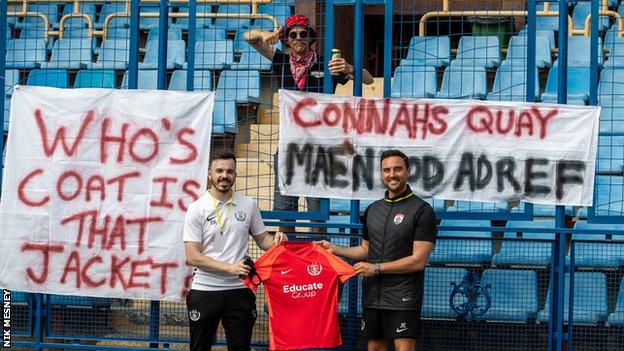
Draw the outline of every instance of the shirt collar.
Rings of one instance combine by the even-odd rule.
[[[405,191],[399,195],[393,198],[389,198],[388,191],[387,189],[385,193],[384,196],[384,201],[387,202],[393,203],[402,201],[414,195],[410,188],[409,184],[408,184]]]
[[[225,203],[230,203],[234,206],[236,206],[238,201],[237,202],[238,198],[237,193],[234,191],[233,190],[231,198],[226,202]],[[207,191],[206,194],[210,197],[211,201],[216,201],[220,203],[224,203],[220,201],[213,196],[210,191]]]

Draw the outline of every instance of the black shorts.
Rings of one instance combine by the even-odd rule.
[[[377,339],[392,339],[403,338],[418,339],[420,332],[420,310],[405,310],[401,311],[391,310],[369,309],[364,309],[361,324],[361,332],[366,340]]]
[[[233,290],[211,291],[190,290],[186,300],[190,327],[190,351],[209,351],[214,341],[219,322],[221,320],[226,336],[228,350],[249,351],[253,328],[257,315],[255,300],[255,295],[249,288],[242,288]]]

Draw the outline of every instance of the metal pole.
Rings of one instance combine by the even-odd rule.
[[[383,94],[384,98],[389,98],[391,95],[391,87],[392,65],[392,42],[393,32],[392,28],[393,24],[393,1],[386,1],[385,4],[384,27],[384,51],[383,58],[384,56],[383,78],[384,90]]]
[[[564,301],[565,291],[565,250],[566,234],[560,233],[556,233],[554,262],[552,272],[552,292],[550,336],[551,338],[551,350],[556,351],[562,351],[564,342],[563,328],[564,324],[564,313],[565,305]],[[558,63],[558,97],[557,102],[561,104],[567,103],[568,53],[568,8],[567,0],[559,0],[559,29],[558,44],[559,48]],[[556,206],[556,211],[555,224],[556,228],[565,228],[565,206]]]
[[[186,89],[188,91],[194,91],[194,73],[195,55],[196,33],[196,10],[197,12],[196,0],[189,0],[189,4],[188,39],[188,55]]]
[[[166,90],[167,53],[168,39],[168,1],[159,1],[159,17],[158,60],[157,89],[162,90]]]
[[[6,43],[7,41],[3,38],[6,38],[7,23],[7,8],[8,6],[7,1],[0,0],[0,77],[2,77],[2,86],[5,87],[6,77],[5,69],[6,67]],[[6,108],[5,103],[5,92],[3,92],[3,96],[0,100],[0,111],[2,111],[3,121],[3,133],[4,131],[4,109]],[[4,132],[1,138],[0,136],[0,158],[4,153]],[[1,185],[2,183],[3,169],[2,165],[3,161],[0,160],[0,194],[2,193],[2,189]]]
[[[138,80],[138,51],[139,47],[138,43],[139,37],[139,0],[131,0],[130,29],[129,61],[128,82],[128,89],[136,89]]]
[[[328,63],[331,59],[331,51],[333,47],[334,43],[334,0],[328,0],[325,4],[325,30],[324,53],[324,62]],[[323,92],[329,94],[333,94],[333,88],[332,79],[324,79]],[[329,65],[325,64],[324,71],[324,77],[331,77],[328,66]]]
[[[527,84],[526,91],[526,96],[525,100],[528,102],[535,102],[535,84],[536,58],[535,60],[536,48],[536,42],[537,38],[536,33],[536,0],[529,0],[528,3],[527,30],[527,54],[526,73],[527,75],[526,80]]]

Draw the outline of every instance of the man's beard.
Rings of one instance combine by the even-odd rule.
[[[225,193],[229,192],[232,186],[232,182],[228,179],[222,179],[219,179],[216,181],[213,180],[212,183],[213,187],[217,190],[223,193]],[[221,180],[226,180],[228,183],[225,188],[221,188],[219,185],[220,181],[223,181]]]

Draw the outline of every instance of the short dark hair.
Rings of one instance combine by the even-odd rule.
[[[407,170],[408,169],[409,171],[409,158],[401,151],[397,149],[391,149],[382,152],[380,158],[380,166],[384,159],[391,157],[397,156],[402,158],[405,164]]]
[[[209,165],[211,166],[213,161],[218,160],[227,160],[231,159],[232,161],[233,159],[236,164],[236,157],[234,153],[230,151],[216,151],[211,154],[211,157]]]

